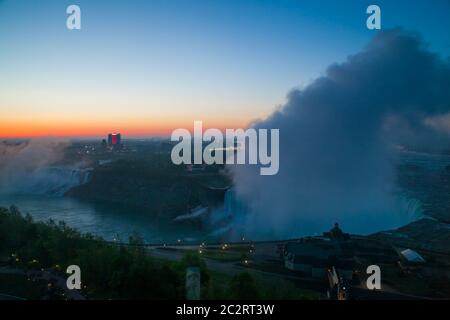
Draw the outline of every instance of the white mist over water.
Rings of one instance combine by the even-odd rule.
[[[349,57],[346,62],[330,66],[323,77],[319,78],[303,89],[290,91],[285,105],[266,119],[255,124],[256,128],[280,128],[280,173],[272,177],[260,177],[256,169],[250,166],[230,166],[238,198],[250,208],[237,224],[244,228],[249,235],[261,238],[284,238],[298,235],[320,233],[330,228],[334,222],[339,222],[346,231],[357,233],[367,233],[397,227],[410,221],[419,208],[409,205],[409,199],[395,195],[396,184],[395,165],[398,160],[397,146],[409,145],[433,147],[437,149],[449,145],[448,131],[443,131],[436,120],[448,117],[450,110],[450,63],[427,50],[419,35],[397,30],[379,32],[363,51]]]
[[[0,194],[22,194],[45,195],[62,195],[73,187],[87,182],[89,178],[90,174],[89,170],[83,170],[74,165],[58,166],[54,165],[64,157],[64,151],[70,144],[68,141],[55,139],[34,139],[29,141],[18,143],[4,142],[0,144]]]
[[[15,194],[46,195],[61,196],[74,187],[87,183],[90,179],[91,171],[89,170],[63,166],[56,166],[54,167],[44,167],[38,168],[20,177],[16,177],[14,182],[10,184],[7,188],[2,189],[2,193]]]

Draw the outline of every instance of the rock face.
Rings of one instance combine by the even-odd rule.
[[[403,162],[398,166],[397,179],[397,183],[407,198],[416,199],[423,214],[441,221],[450,221],[450,157],[447,155],[440,155],[417,153],[403,153]]]
[[[450,253],[450,249],[448,245],[450,242],[450,225],[447,223],[438,221],[434,219],[422,219],[392,231],[380,232],[373,235],[371,237],[389,242],[397,246],[401,246],[441,252]]]

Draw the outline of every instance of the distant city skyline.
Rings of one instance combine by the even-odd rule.
[[[194,120],[202,120],[205,126],[219,129],[245,127],[254,120],[266,117],[284,103],[286,94],[293,88],[304,86],[324,73],[329,64],[344,61],[347,56],[361,50],[377,32],[366,29],[366,9],[371,1],[258,1],[254,0],[232,1],[208,1],[202,0],[180,1],[123,1],[82,0],[78,1],[45,1],[3,0],[0,4],[0,138],[59,137],[103,137],[110,132],[120,132],[126,137],[168,136],[174,128],[191,128]],[[431,50],[445,57],[450,56],[450,1],[410,1],[376,1],[382,9],[382,29],[398,27],[419,32],[429,44]],[[82,8],[82,29],[69,31],[66,27],[66,7],[75,3]]]

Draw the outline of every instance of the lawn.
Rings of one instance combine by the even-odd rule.
[[[243,253],[221,250],[213,250],[207,249],[209,250],[202,250],[202,255],[204,258],[225,262],[237,262],[241,261],[245,259]]]

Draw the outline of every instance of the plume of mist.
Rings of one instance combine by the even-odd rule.
[[[36,190],[41,183],[46,180],[51,179],[55,180],[55,176],[51,177],[42,170],[55,164],[64,157],[64,151],[70,144],[67,140],[49,139],[34,139],[27,141],[18,143],[8,142],[0,142],[0,194],[11,193],[26,193],[32,189]]]
[[[425,145],[429,148],[450,147],[447,117],[450,111],[450,62],[430,52],[418,34],[396,29],[378,33],[362,51],[349,57],[344,63],[330,65],[324,75],[302,89],[292,90],[288,95],[286,104],[266,119],[253,124],[257,128],[280,129],[280,172],[274,176],[259,176],[259,169],[248,165],[230,166],[237,194],[251,209],[245,217],[239,217],[250,235],[285,237],[317,233],[328,230],[334,222],[339,222],[346,231],[364,233],[397,226],[409,220],[402,202],[394,196],[396,147],[410,145]]]

